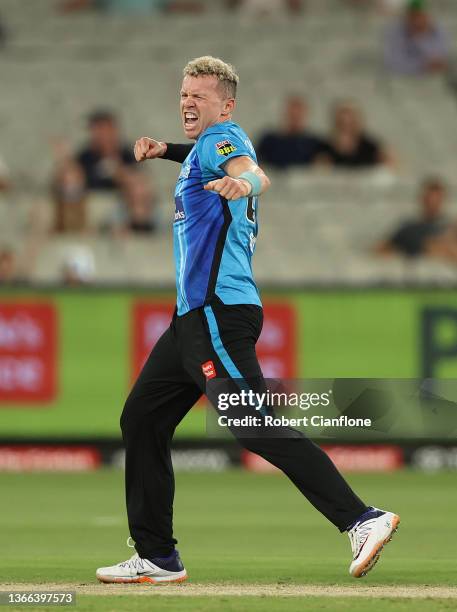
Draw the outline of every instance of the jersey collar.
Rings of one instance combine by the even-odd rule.
[[[229,120],[225,121],[216,123],[211,126],[210,126],[201,134],[197,140],[204,136],[208,134],[224,132],[227,127],[230,127],[234,125],[233,121]]]

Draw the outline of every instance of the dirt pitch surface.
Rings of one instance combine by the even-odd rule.
[[[177,596],[258,596],[303,597],[316,596],[339,597],[394,598],[423,599],[427,598],[442,599],[457,599],[457,587],[420,585],[401,585],[389,586],[356,584],[352,586],[322,585],[243,584],[223,583],[205,584],[189,583],[178,585],[149,585],[133,584],[129,585],[90,583],[2,583],[0,587],[0,591],[26,591],[57,592],[74,591],[78,594],[85,595],[122,595]]]

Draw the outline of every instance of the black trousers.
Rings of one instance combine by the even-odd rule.
[[[229,379],[239,376],[252,381],[262,381],[262,375],[255,351],[255,345],[262,328],[263,316],[261,308],[253,305],[226,306],[216,297],[210,304],[181,316],[174,316],[170,326],[154,347],[127,399],[121,418],[121,428],[126,451],[126,500],[130,533],[135,542],[138,554],[143,558],[162,557],[170,555],[177,541],[173,538],[173,502],[175,486],[170,447],[175,428],[203,393],[208,393],[208,388],[214,376]],[[342,532],[368,507],[355,495],[329,458],[318,446],[300,433],[292,430],[281,435],[263,435],[261,431],[252,437],[239,436],[238,440],[245,448],[260,455],[283,471],[307,499]]]

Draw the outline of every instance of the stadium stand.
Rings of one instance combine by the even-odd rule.
[[[47,233],[52,218],[50,184],[53,171],[52,139],[65,137],[75,151],[84,143],[86,115],[95,108],[110,107],[117,113],[131,142],[143,134],[176,142],[182,139],[177,110],[177,95],[182,67],[189,58],[208,53],[222,57],[237,66],[241,79],[236,119],[254,139],[268,126],[275,126],[286,92],[303,92],[313,109],[313,126],[321,132],[327,131],[329,110],[335,100],[350,97],[363,107],[369,128],[391,146],[400,161],[397,174],[384,169],[353,174],[326,170],[272,172],[272,189],[261,201],[261,230],[256,261],[256,275],[261,284],[337,283],[341,284],[456,283],[457,266],[424,258],[382,260],[373,255],[373,245],[414,212],[416,185],[424,175],[440,174],[451,187],[449,215],[457,220],[456,139],[451,135],[457,122],[457,102],[446,78],[409,79],[389,77],[382,69],[381,39],[387,18],[377,13],[350,9],[338,0],[309,0],[302,15],[251,21],[224,10],[224,2],[207,2],[206,14],[120,18],[89,12],[67,15],[57,12],[55,0],[1,0],[1,13],[8,29],[8,45],[0,51],[0,100],[1,154],[10,171],[14,189],[0,194],[0,245],[22,249],[30,240],[39,241],[30,280],[45,283],[59,282],[68,253],[77,246],[87,246],[95,260],[95,281],[110,283],[171,284],[173,277],[170,228],[172,191],[178,167],[170,162],[156,161],[148,166],[158,192],[157,214],[160,230],[150,237],[115,238],[95,231],[114,207],[113,201],[99,194],[88,201],[89,233],[57,235]],[[457,8],[452,0],[435,0],[434,10],[454,38],[457,33]],[[204,45],[198,33],[205,29]]]

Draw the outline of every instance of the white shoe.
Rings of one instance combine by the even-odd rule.
[[[359,578],[365,576],[374,566],[378,560],[384,546],[390,541],[400,522],[400,517],[396,514],[371,507],[367,512],[363,514],[360,518],[348,532],[351,543],[353,555],[353,559],[348,572],[353,576]]]
[[[141,558],[136,552],[130,559],[113,566],[98,568],[96,572],[96,577],[100,582],[109,583],[150,583],[155,584],[184,582],[187,578],[187,573],[180,560],[177,550],[174,555],[166,560],[153,559],[165,567],[161,567],[150,560]]]

